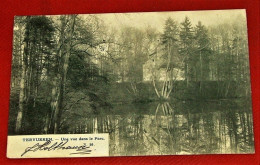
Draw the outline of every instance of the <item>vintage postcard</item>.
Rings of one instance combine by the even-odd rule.
[[[224,10],[172,12],[123,13],[109,14],[91,14],[43,16],[16,16],[14,20],[12,66],[9,125],[7,153],[8,158],[86,157],[115,156],[164,155],[217,154],[243,154],[254,153],[254,141],[249,63],[246,11],[242,10]]]

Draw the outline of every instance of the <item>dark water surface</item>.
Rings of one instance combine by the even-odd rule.
[[[226,100],[224,101],[213,101],[201,102],[191,101],[157,102],[146,104],[115,104],[111,109],[96,115],[91,115],[81,124],[69,129],[69,133],[110,133],[110,156],[141,155],[179,155],[188,154],[243,153],[254,153],[254,141],[253,130],[252,113],[250,103],[242,103],[238,100]]]

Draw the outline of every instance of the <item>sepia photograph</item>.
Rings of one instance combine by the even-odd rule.
[[[102,134],[97,140],[103,140],[103,134],[108,134],[108,147],[109,156],[179,155],[210,154],[251,154],[255,152],[254,141],[252,109],[246,11],[242,9],[230,10],[183,11],[167,12],[114,13],[104,14],[48,15],[14,16],[12,64],[8,136],[12,137],[21,136],[48,135],[93,134],[97,135]],[[44,149],[38,146],[34,151]],[[48,143],[42,144],[46,146],[51,142],[46,138]],[[8,152],[16,152],[15,147]],[[28,154],[28,147],[24,153]]]

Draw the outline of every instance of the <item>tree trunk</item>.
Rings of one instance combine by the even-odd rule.
[[[19,102],[19,106],[16,122],[15,131],[16,133],[20,133],[22,122],[23,115],[24,109],[24,103],[26,99],[25,98],[25,89],[26,69],[25,60],[27,51],[26,51],[23,52],[25,53],[20,55],[22,55],[22,69],[20,85]],[[27,43],[25,43],[25,47],[24,49],[26,50],[27,48]]]
[[[203,66],[202,62],[202,58],[201,51],[200,52],[200,95],[202,92],[202,86],[203,74],[202,69],[203,71],[202,66]]]
[[[152,79],[154,80],[152,80],[155,91],[159,99],[161,97],[156,86],[154,78]]]
[[[59,88],[58,93],[58,95],[56,95],[57,99],[56,98],[57,104],[55,104],[54,121],[54,131],[53,129],[54,134],[58,133],[59,126],[62,113],[62,108],[64,96],[65,87],[66,81],[67,73],[69,58],[70,54],[71,44],[72,39],[74,30],[75,20],[76,16],[74,15],[72,15],[69,21],[70,25],[70,27],[68,37],[68,41],[65,48],[66,50],[64,57],[61,57],[61,68],[60,73],[61,71],[60,83],[58,87]]]

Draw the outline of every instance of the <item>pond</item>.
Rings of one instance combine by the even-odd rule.
[[[156,102],[141,104],[116,104],[110,109],[95,115],[91,115],[82,121],[76,126],[70,127],[66,133],[77,133],[81,134],[96,133],[109,133],[110,152],[110,156],[156,155],[184,155],[188,154],[241,153],[254,153],[254,143],[252,113],[250,103],[242,103],[238,100],[213,101],[204,102],[188,101]]]

